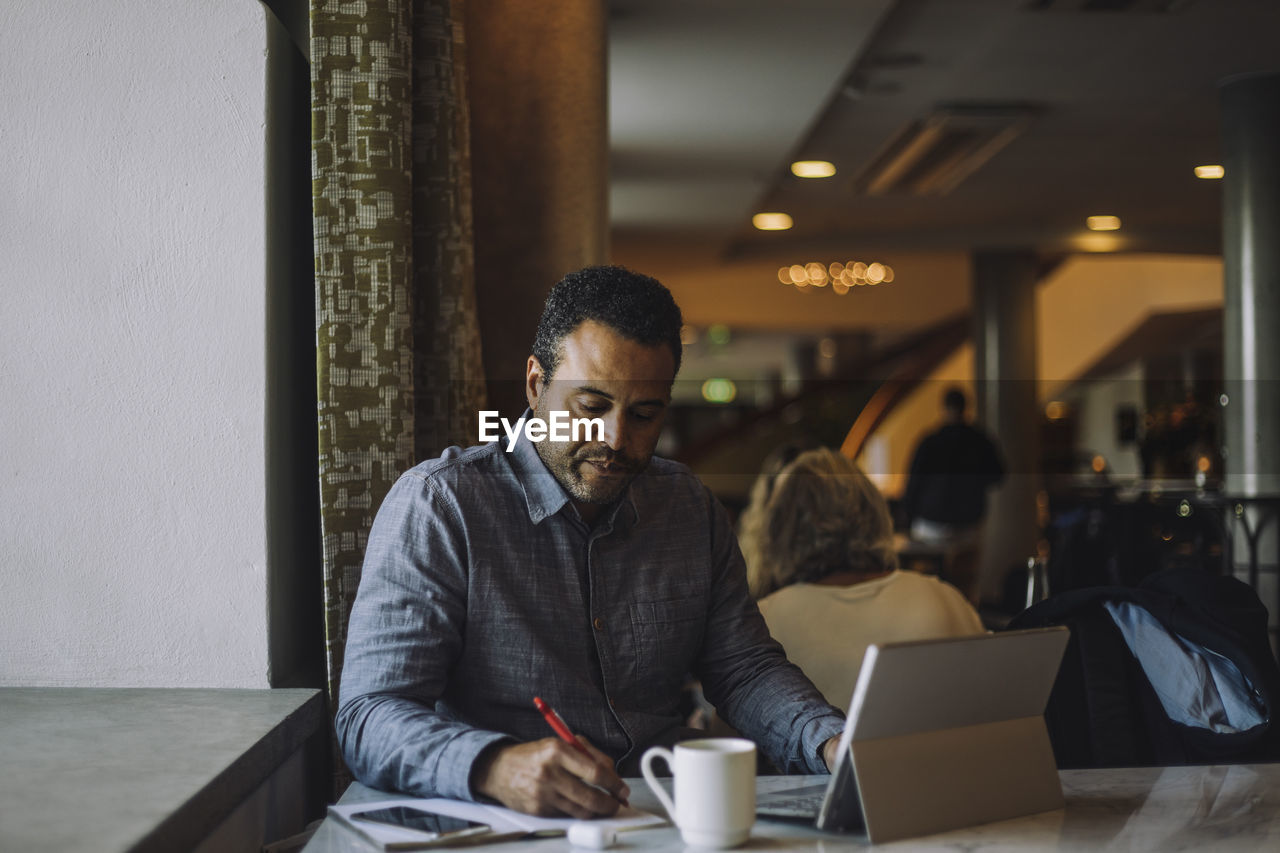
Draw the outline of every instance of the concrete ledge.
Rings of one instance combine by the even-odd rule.
[[[322,693],[309,689],[259,690],[180,689],[0,688],[0,799],[6,816],[0,824],[0,850],[172,851],[195,848],[290,759],[311,765],[309,755],[324,756],[326,717]],[[303,811],[314,812],[324,803],[309,803]]]

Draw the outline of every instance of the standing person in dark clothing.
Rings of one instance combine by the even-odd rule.
[[[904,501],[912,539],[927,544],[948,547],[956,552],[949,579],[972,599],[981,523],[986,511],[987,490],[1003,481],[1005,470],[999,451],[987,434],[967,422],[965,416],[967,401],[963,391],[954,387],[947,390],[943,398],[944,424],[922,439],[913,456]]]

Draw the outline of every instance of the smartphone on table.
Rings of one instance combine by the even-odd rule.
[[[434,839],[444,842],[454,839],[459,839],[488,832],[491,828],[486,824],[428,811],[410,806],[394,806],[351,813],[350,820],[409,829],[424,833]]]

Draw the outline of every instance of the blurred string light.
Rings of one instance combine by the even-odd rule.
[[[852,287],[890,283],[895,280],[894,268],[880,262],[867,263],[862,261],[836,262],[824,265],[820,263],[795,264],[779,268],[777,276],[780,283],[802,290],[811,287],[823,288],[829,285],[836,294],[845,295]]]
[[[736,385],[732,380],[725,378],[709,378],[701,385],[701,392],[704,399],[709,402],[723,404],[731,402],[736,398]]]
[[[1087,217],[1086,222],[1088,228],[1093,231],[1112,231],[1121,229],[1121,221],[1118,216],[1110,215],[1095,215]]]
[[[1225,168],[1221,165],[1203,165],[1194,167],[1194,173],[1197,178],[1208,180],[1222,179],[1225,174]]]
[[[729,327],[724,324],[713,324],[708,328],[707,333],[708,338],[711,343],[717,346],[723,346],[728,344],[731,339],[731,333]]]

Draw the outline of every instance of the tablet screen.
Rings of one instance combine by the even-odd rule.
[[[450,835],[488,829],[485,824],[405,806],[395,806],[353,813],[351,819],[383,824],[416,830],[438,836]]]

